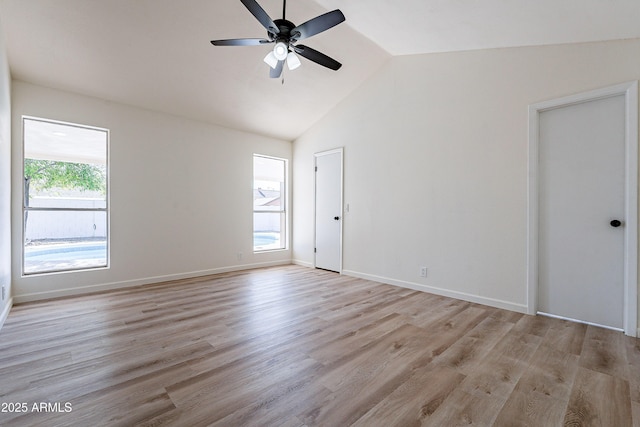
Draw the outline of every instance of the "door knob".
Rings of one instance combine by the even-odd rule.
[[[622,224],[623,223],[619,220],[615,219],[611,221],[610,220],[610,225],[615,228],[620,227]]]
[[[337,221],[341,218],[339,216],[335,216],[334,219],[335,220]]]

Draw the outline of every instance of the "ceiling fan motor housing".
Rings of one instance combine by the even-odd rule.
[[[289,45],[289,43],[294,43],[297,41],[294,37],[299,37],[299,33],[291,35],[291,30],[297,27],[293,23],[287,20],[281,19],[277,19],[273,21],[277,26],[279,30],[279,33],[275,34],[271,32],[268,32],[268,37],[273,41],[279,42],[283,42]]]

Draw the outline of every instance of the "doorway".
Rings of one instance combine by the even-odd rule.
[[[342,269],[342,228],[343,220],[342,216],[343,194],[343,148],[317,153],[315,157],[315,267],[340,273]]]
[[[538,313],[625,331],[627,335],[637,336],[637,82],[633,82],[530,106],[529,172],[529,201],[528,310],[530,314]]]

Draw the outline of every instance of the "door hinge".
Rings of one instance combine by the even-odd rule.
[[[316,165],[315,167],[315,172],[319,171],[318,170],[318,168]]]
[[[317,248],[314,248],[314,253],[317,253]]]

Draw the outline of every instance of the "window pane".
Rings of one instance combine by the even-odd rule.
[[[253,194],[254,206],[254,210],[281,211],[284,205],[283,195],[285,176],[285,164],[284,160],[267,158],[259,156],[254,156],[254,190]]]
[[[284,214],[278,212],[274,213],[268,212],[256,212],[254,215],[254,250],[261,250],[280,249],[284,248],[284,237],[281,231]]]
[[[107,213],[103,211],[30,211],[25,213],[24,273],[28,274],[64,270],[103,267],[107,266]]]
[[[253,188],[254,232],[254,251],[281,249],[286,247],[285,229],[286,230],[285,202],[286,188],[286,160],[254,155],[254,184]]]
[[[23,254],[24,274],[101,267],[107,266],[108,216],[108,165],[107,161],[108,143],[108,130],[25,117],[23,121],[24,145],[23,169],[24,173],[23,204],[24,249]]]
[[[107,175],[106,170],[108,133],[104,130],[34,119],[24,118],[24,207],[67,207],[71,208],[106,207]]]

